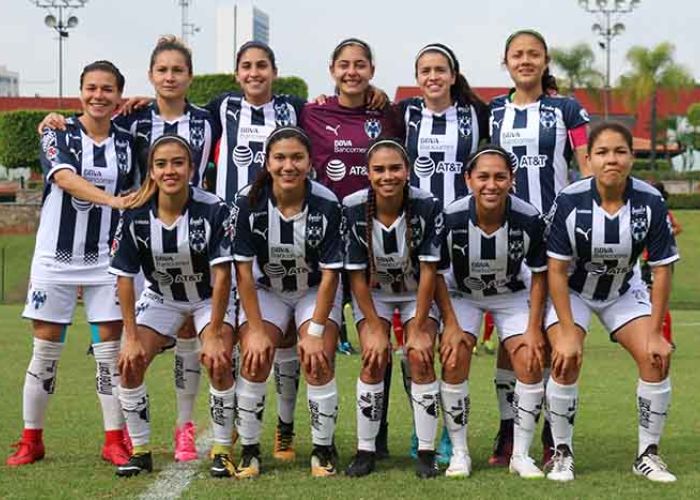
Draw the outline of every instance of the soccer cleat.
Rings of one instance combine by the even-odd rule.
[[[217,478],[224,478],[233,477],[236,473],[236,469],[229,454],[221,453],[223,454],[215,454],[212,463],[210,470],[210,476]]]
[[[446,465],[450,464],[452,453],[452,444],[448,433],[445,426],[443,426],[441,437],[437,450],[437,463],[440,465]]]
[[[13,454],[6,459],[6,465],[11,466],[20,466],[30,464],[43,459],[45,455],[45,450],[43,442],[41,438],[41,434],[36,435],[36,431],[25,429],[20,441],[12,445],[16,450]]]
[[[545,419],[542,430],[541,437],[541,441],[543,446],[542,465],[543,466],[551,461],[554,453],[554,448],[555,448],[552,434],[550,422]]]
[[[328,446],[314,445],[311,455],[311,473],[313,477],[327,477],[336,475],[337,471],[337,457],[333,446]]]
[[[375,454],[376,460],[382,460],[388,458],[390,454],[388,447],[388,423],[384,422],[380,425],[379,431],[375,440],[375,444],[376,450]]]
[[[235,471],[236,478],[240,479],[257,478],[260,474],[260,453],[259,444],[247,445],[242,446],[241,455],[241,459]]]
[[[352,355],[357,354],[357,352],[348,340],[344,342],[340,342],[338,345],[337,349],[337,353],[347,355]]]
[[[632,470],[635,475],[642,476],[654,482],[659,482],[666,483],[675,482],[677,478],[669,471],[667,466],[663,461],[658,454],[658,450],[656,445],[650,445],[643,454],[638,457],[635,462]]]
[[[186,423],[175,429],[175,449],[174,456],[176,461],[180,462],[184,462],[196,460],[198,457],[195,443],[196,429],[193,422],[186,422]]]
[[[278,423],[275,434],[274,450],[273,454],[274,458],[283,461],[293,461],[295,457],[293,424],[288,424],[278,419]]]
[[[495,439],[494,450],[492,455],[488,460],[488,465],[499,467],[504,467],[509,465],[513,447],[513,430],[514,422],[511,418],[507,420],[501,420],[499,430]]]
[[[126,445],[123,431],[121,430],[105,431],[105,441],[102,448],[101,458],[117,466],[125,465],[129,461],[131,454]]]
[[[436,460],[436,454],[434,450],[418,450],[417,455],[417,459],[415,468],[415,472],[418,477],[422,479],[434,478],[438,476],[439,472]]]
[[[472,468],[472,462],[470,457],[466,450],[454,450],[449,461],[449,466],[445,472],[445,477],[458,478],[464,478],[470,476]]]
[[[136,453],[132,455],[127,463],[118,467],[115,474],[119,477],[130,477],[135,476],[144,471],[147,472],[152,472],[153,468],[151,452],[147,452],[143,453]]]
[[[553,457],[547,467],[549,471],[546,476],[549,480],[564,482],[574,480],[574,461],[572,453],[570,449],[567,445],[561,444],[556,449]]]
[[[510,460],[509,469],[510,473],[515,474],[525,479],[535,479],[544,477],[543,471],[539,468],[537,466],[532,458],[528,456],[524,456],[512,455]]]
[[[414,459],[417,459],[418,447],[418,439],[414,429],[412,433],[411,440],[411,448],[410,446],[409,456]]]
[[[348,467],[347,467],[345,472],[348,477],[364,477],[375,471],[376,453],[374,452],[362,450],[358,450],[355,456]]]

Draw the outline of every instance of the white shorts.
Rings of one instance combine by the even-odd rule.
[[[26,302],[22,315],[25,318],[61,324],[71,324],[78,298],[78,285],[47,283],[34,280],[29,285]],[[89,323],[98,323],[114,321],[121,321],[122,317],[119,306],[115,279],[115,283],[98,285],[82,285],[82,298],[85,308],[86,318]]]
[[[135,305],[136,325],[147,327],[164,336],[172,338],[174,343],[178,332],[188,317],[192,316],[196,332],[200,335],[211,319],[212,306],[210,298],[197,302],[188,302],[169,300],[146,288]],[[233,316],[229,314],[233,309],[233,301],[231,300],[223,321],[233,327]]]
[[[630,322],[638,318],[651,315],[651,304],[647,288],[641,281],[634,284],[621,296],[615,299],[606,301],[595,301],[583,298],[578,293],[570,291],[570,301],[574,323],[587,332],[590,324],[591,313],[595,313],[609,334],[612,341],[617,331]],[[550,302],[545,317],[545,328],[548,329],[559,321],[554,308]]]
[[[415,317],[416,313],[417,300],[413,299],[391,301],[382,299],[380,295],[372,293],[372,297],[375,310],[379,318],[384,320],[393,326],[393,319],[394,311],[398,309],[401,321],[403,325]],[[356,301],[353,296],[353,312],[356,324],[357,326],[365,318]],[[438,310],[433,302],[429,311],[429,317],[439,324],[440,318]]]
[[[459,292],[451,292],[452,305],[461,329],[478,339],[483,315],[487,311],[492,314],[499,338],[501,342],[513,336],[520,335],[526,331],[529,320],[529,291],[525,289],[518,292],[476,299]]]
[[[316,306],[316,302],[318,287],[308,289],[302,297],[287,297],[262,287],[256,288],[258,298],[258,302],[263,320],[276,326],[285,336],[291,321],[297,329],[304,323],[312,318]],[[342,291],[339,289],[335,296],[334,303],[328,318],[340,327],[341,323],[342,307],[341,303]],[[248,320],[241,305],[238,312],[238,323],[241,327]]]

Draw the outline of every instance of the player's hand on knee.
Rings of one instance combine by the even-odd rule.
[[[330,364],[325,352],[323,337],[318,337],[307,334],[301,338],[298,344],[298,352],[300,361],[304,367],[306,373],[315,379],[322,378],[328,374],[330,370]]]
[[[118,366],[120,373],[123,377],[128,377],[134,374],[143,373],[146,368],[147,354],[141,342],[137,339],[131,339],[127,338],[121,348],[118,361]]]
[[[660,372],[662,378],[665,378],[668,373],[672,351],[672,347],[660,333],[656,332],[651,332],[648,336],[646,348],[650,363],[652,367]]]
[[[451,370],[456,369],[459,357],[460,350],[466,350],[467,354],[470,352],[471,343],[469,339],[470,335],[463,331],[459,325],[446,325],[440,340],[440,357],[441,363],[446,369]]]
[[[275,347],[271,339],[263,331],[256,335],[255,332],[250,332],[247,336],[243,352],[243,369],[253,377],[256,377],[259,373],[267,368],[271,363]]]
[[[211,378],[220,378],[223,374],[231,371],[231,352],[227,350],[223,338],[212,333],[212,335],[202,335],[202,344],[200,352],[200,361],[208,370]]]
[[[526,368],[529,373],[539,370],[540,372],[544,370],[545,360],[545,344],[544,337],[540,329],[529,329],[517,339],[519,340],[510,353],[512,360],[515,356],[520,349],[525,349]]]
[[[409,360],[420,366],[421,372],[427,372],[433,365],[433,344],[431,336],[415,330],[406,343],[406,349]]]
[[[362,361],[364,366],[369,370],[373,372],[386,364],[388,355],[389,343],[383,328],[379,324],[379,328],[370,329],[366,335],[364,335],[362,345]]]
[[[561,341],[556,343],[552,350],[552,373],[556,379],[567,379],[573,374],[578,374],[582,363],[582,348],[581,341],[572,340],[567,342]]]

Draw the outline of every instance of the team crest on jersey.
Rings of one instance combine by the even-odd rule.
[[[205,251],[207,244],[207,238],[204,218],[199,217],[190,221],[189,230],[189,238],[190,248],[196,253],[202,253]]]
[[[372,140],[378,138],[382,131],[382,125],[378,119],[373,118],[365,120],[364,129],[368,137]]]
[[[279,104],[274,104],[275,119],[276,125],[282,127],[291,125],[291,116],[290,112],[289,107],[286,103],[281,103]]]
[[[47,294],[45,291],[37,290],[33,290],[31,294],[31,303],[35,310],[42,308],[46,302],[47,298]]]
[[[515,261],[522,259],[524,255],[524,243],[522,239],[516,238],[509,240],[509,245],[508,252],[510,260]]]
[[[556,116],[553,110],[542,110],[540,114],[540,124],[545,128],[553,128],[556,124]]]
[[[204,142],[204,124],[203,120],[190,120],[190,136],[189,141],[191,145],[194,149],[202,149]]]
[[[320,245],[323,238],[323,216],[319,213],[309,213],[307,220],[307,230],[306,239],[307,245],[311,248],[316,248]]]
[[[467,136],[471,135],[472,131],[472,123],[471,114],[466,109],[460,108],[459,114],[461,115],[458,122],[458,127],[459,131],[462,136]]]
[[[57,144],[57,137],[55,131],[47,128],[42,137],[41,141],[41,145],[42,149],[46,157],[50,162],[56,159],[58,152],[56,144]]]
[[[644,207],[633,207],[631,211],[631,231],[632,237],[635,243],[638,243],[642,241],[646,238],[648,231],[648,224],[646,208]]]

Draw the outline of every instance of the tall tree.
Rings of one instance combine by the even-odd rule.
[[[664,42],[652,48],[634,46],[629,50],[626,57],[632,68],[629,72],[620,77],[619,85],[627,97],[628,105],[633,109],[644,101],[651,100],[651,122],[650,127],[651,149],[650,161],[652,168],[655,167],[658,117],[657,112],[658,90],[663,89],[675,97],[682,90],[693,86],[694,80],[689,71],[674,61],[674,46],[668,42]]]
[[[600,89],[603,83],[603,77],[602,73],[594,68],[595,56],[593,51],[589,45],[585,43],[578,43],[569,49],[565,48],[552,48],[550,52],[551,59],[555,66],[562,70],[566,76],[565,87],[570,93],[577,88],[585,88],[590,91]]]

